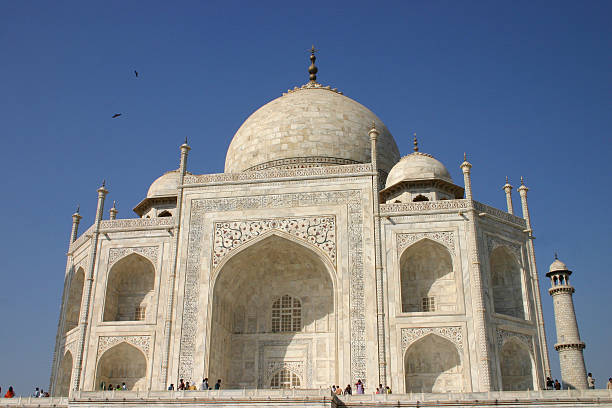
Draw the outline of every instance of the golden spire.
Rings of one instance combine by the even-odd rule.
[[[414,152],[418,152],[419,148],[418,150],[418,143],[416,133],[416,131],[413,136],[414,136],[414,142],[413,140],[414,149],[413,147]]]
[[[315,65],[316,55],[315,57],[315,52],[317,51],[314,46],[315,45],[312,45],[310,58],[311,64],[308,69],[310,82],[316,82],[316,75],[318,71],[318,69]]]
[[[524,180],[522,175],[521,178],[521,186],[524,186]]]

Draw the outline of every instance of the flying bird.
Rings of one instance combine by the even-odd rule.
[[[138,77],[139,73],[138,75],[138,71],[134,70],[135,76]]]
[[[121,113],[117,113],[113,115],[112,118],[116,118],[122,115]]]

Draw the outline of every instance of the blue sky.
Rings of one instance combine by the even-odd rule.
[[[612,2],[519,1],[283,2],[262,1],[158,2],[4,2],[0,3],[1,90],[0,95],[0,161],[4,231],[0,238],[1,274],[0,310],[2,317],[0,385],[27,394],[37,385],[47,389],[59,309],[71,217],[77,204],[81,204],[84,230],[92,223],[98,185],[106,178],[111,200],[117,200],[120,217],[135,217],[131,210],[145,195],[150,183],[164,172],[178,167],[178,147],[187,135],[192,149],[188,170],[197,173],[222,172],[226,150],[235,131],[254,110],[292,87],[307,82],[308,51],[313,41],[318,49],[319,81],[337,88],[373,110],[391,130],[403,154],[410,153],[412,132],[418,133],[421,148],[446,164],[456,182],[462,180],[459,166],[465,150],[472,164],[474,199],[505,209],[502,187],[506,175],[516,187],[522,174],[528,187],[553,373],[560,379],[551,304],[544,275],[556,251],[574,272],[575,300],[587,365],[602,387],[612,372],[610,313],[607,309],[610,238],[610,187],[612,80]],[[520,207],[515,191],[515,209]]]

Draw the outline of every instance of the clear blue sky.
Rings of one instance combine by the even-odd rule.
[[[79,202],[84,216],[82,232],[93,222],[97,188],[105,177],[111,202],[117,199],[120,217],[135,217],[131,210],[145,195],[149,184],[163,172],[178,167],[178,147],[187,135],[192,147],[188,169],[195,173],[223,172],[225,152],[234,133],[249,114],[287,89],[307,82],[308,50],[313,41],[318,49],[319,79],[372,109],[386,123],[404,154],[411,152],[411,133],[417,131],[422,149],[444,162],[457,182],[463,180],[458,167],[466,150],[473,165],[474,199],[505,209],[502,187],[506,175],[516,187],[522,174],[528,186],[549,344],[556,342],[551,301],[544,276],[555,250],[574,272],[575,301],[588,370],[593,372],[601,387],[612,374],[610,291],[610,176],[612,108],[612,2],[519,1],[283,2],[258,1],[160,2],[41,2],[0,2],[0,115],[3,233],[0,238],[1,274],[0,310],[2,317],[0,385],[27,394],[36,386],[47,388],[61,296],[71,215]],[[555,377],[559,377],[558,358],[552,347],[550,354]]]

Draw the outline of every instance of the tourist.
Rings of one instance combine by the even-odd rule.
[[[13,398],[15,395],[14,391],[12,386],[9,386],[9,388],[4,397],[5,398]]]
[[[549,377],[547,377],[546,380],[546,389],[549,390],[553,390],[554,383],[552,379]]]
[[[383,390],[382,384],[379,384],[379,386],[376,390],[376,394],[382,394],[384,389]]]
[[[608,390],[612,390],[612,378],[609,378],[609,380],[607,384],[607,388]]]
[[[557,390],[561,390],[561,385],[557,379],[555,379],[554,384],[554,389]]]
[[[105,391],[106,389],[106,385],[104,381],[103,380],[100,384],[100,390]]]
[[[217,382],[214,387],[215,390],[219,390],[221,386],[221,379],[218,379]]]
[[[111,384],[110,383],[107,389],[109,391],[113,391],[113,385]]]
[[[347,384],[347,385],[344,391],[344,395],[352,395],[352,389],[350,384]]]
[[[192,391],[198,390],[197,389],[197,388],[195,384],[195,382],[192,382],[189,388],[188,389]]]
[[[39,398],[45,397],[45,393],[43,389],[41,387],[39,394]]]
[[[389,386],[386,386],[385,390],[386,392],[386,394],[392,394],[392,392]]]
[[[51,396],[50,395],[49,392],[44,392],[44,395],[43,396],[47,398]]]
[[[40,391],[38,387],[36,387],[34,393],[33,391],[32,397],[36,398],[40,398]]]
[[[595,379],[593,378],[592,373],[588,373],[587,380],[589,390],[590,389],[595,389]]]
[[[118,383],[115,387],[115,390],[121,390],[121,388],[119,384]]]
[[[167,390],[172,391],[174,391],[174,385],[172,382],[167,389]]]
[[[178,390],[185,390],[185,384],[183,379],[180,379],[179,386],[178,385]]]
[[[208,390],[209,387],[208,382],[208,378],[204,378],[202,381],[202,383],[200,385],[200,390]]]
[[[339,385],[335,387],[337,388],[336,389],[335,394],[338,395],[342,395],[342,389]]]
[[[361,380],[359,379],[356,384],[356,393],[359,394],[364,394],[365,391],[364,386]]]
[[[125,382],[123,382],[121,388],[123,390],[127,390],[127,387]]]

